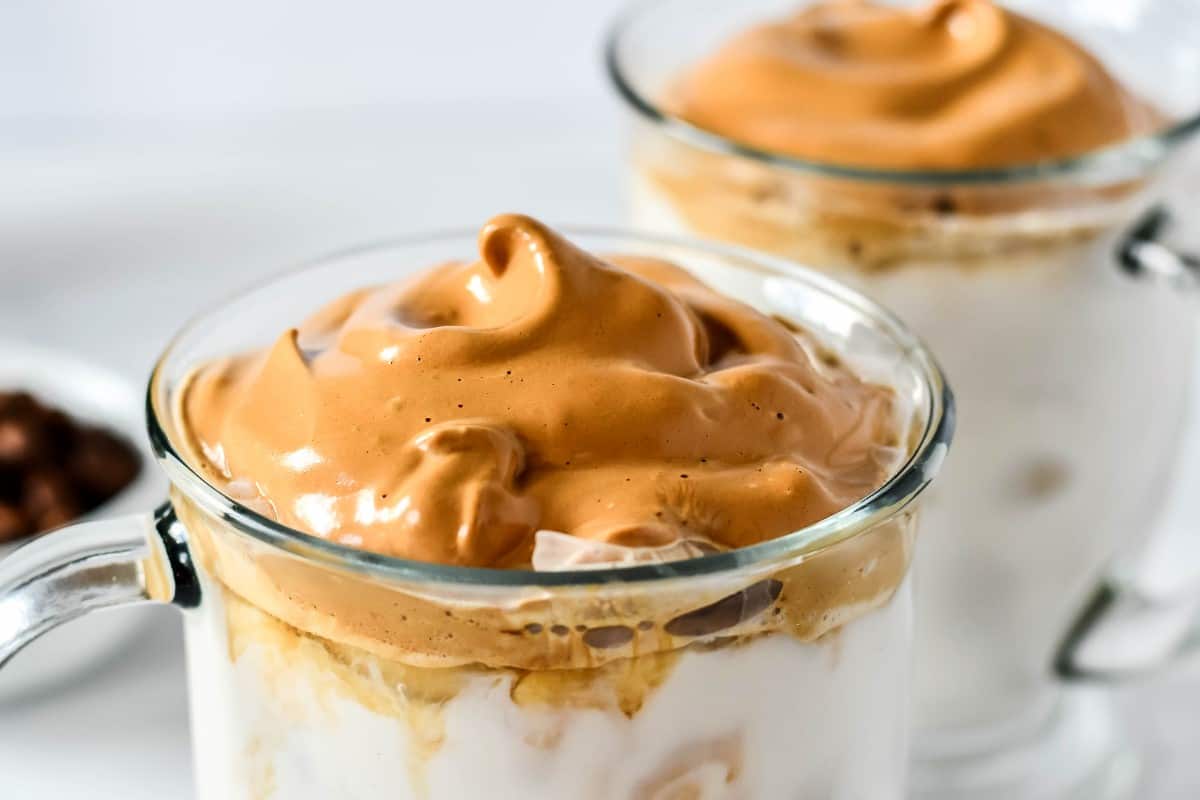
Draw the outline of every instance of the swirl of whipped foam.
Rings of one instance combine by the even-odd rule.
[[[733,38],[709,58],[688,71],[669,92],[664,102],[673,113],[698,126],[756,147],[801,158],[856,166],[906,169],[943,169],[1012,166],[1081,154],[1154,129],[1162,119],[1118,83],[1095,58],[1064,35],[985,0],[937,0],[924,7],[902,8],[852,0],[832,0],[807,7],[788,19],[757,26]]]
[[[709,289],[679,268],[653,259],[593,257],[531,218],[507,214],[489,221],[479,236],[480,261],[445,263],[397,284],[359,290],[335,301],[266,350],[209,364],[196,371],[180,407],[202,465],[215,480],[246,487],[264,510],[285,524],[343,544],[397,556],[451,565],[530,566],[538,531],[554,531],[615,546],[662,547],[681,541],[702,541],[720,549],[746,546],[799,529],[860,499],[885,479],[898,432],[894,393],[820,359],[807,336]]]

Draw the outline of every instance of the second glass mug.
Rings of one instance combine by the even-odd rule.
[[[1063,689],[1059,678],[1112,677],[1117,671],[1069,666],[1080,646],[1061,656],[1055,677],[1055,649],[1074,615],[1118,555],[1136,550],[1151,531],[1177,451],[1194,358],[1195,318],[1192,297],[1128,275],[1150,271],[1180,285],[1194,286],[1200,264],[1157,241],[1166,218],[1161,202],[1188,177],[1169,169],[1200,130],[1200,88],[1194,68],[1200,47],[1177,32],[1200,26],[1200,6],[1176,0],[1059,4],[1004,2],[1079,39],[1128,83],[1177,120],[1159,132],[1119,144],[1097,155],[1019,168],[937,172],[882,170],[794,159],[723,138],[676,119],[659,101],[673,80],[741,29],[796,12],[797,0],[650,0],[636,5],[614,25],[606,53],[612,83],[633,114],[630,165],[632,220],[641,228],[736,242],[819,268],[895,309],[939,353],[964,412],[947,476],[929,493],[916,563],[915,789],[921,798],[1098,797],[1130,782],[1131,761],[1103,691]],[[1086,631],[1078,627],[1071,641],[1082,646]],[[1143,604],[1142,621],[1162,604]]]
[[[683,264],[719,290],[800,324],[892,386],[914,413],[907,457],[882,488],[831,518],[756,547],[677,562],[566,572],[495,570],[410,562],[342,547],[282,526],[219,492],[190,458],[175,409],[192,370],[211,359],[266,344],[310,312],[353,288],[397,280],[416,268],[473,255],[474,233],[433,236],[348,252],[274,280],[191,322],[166,350],[150,379],[147,413],[151,441],[172,485],[171,500],[154,514],[74,525],[30,543],[0,565],[0,664],[45,630],[84,613],[135,603],[171,602],[184,611],[196,776],[200,800],[247,798],[561,798],[794,797],[900,799],[907,765],[909,655],[911,632],[909,561],[915,530],[915,501],[942,463],[954,427],[951,395],[927,350],[888,312],[837,283],[779,260],[735,249],[582,229],[567,234],[587,250],[665,256]]]

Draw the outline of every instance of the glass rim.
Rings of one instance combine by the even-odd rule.
[[[930,401],[920,435],[908,458],[876,490],[840,511],[799,530],[752,546],[669,562],[616,567],[554,571],[457,566],[393,557],[342,545],[280,523],[231,498],[203,476],[173,440],[161,417],[170,415],[170,408],[160,409],[158,399],[165,396],[163,373],[180,343],[227,306],[250,293],[349,258],[443,241],[476,238],[477,228],[463,228],[391,238],[332,252],[276,273],[247,286],[190,318],[170,339],[151,372],[146,395],[146,421],[151,447],[172,484],[205,510],[215,514],[238,531],[276,549],[331,568],[389,582],[505,588],[570,587],[614,583],[629,584],[731,573],[792,557],[804,557],[848,541],[902,510],[920,494],[937,473],[954,433],[955,419],[954,399],[940,366],[923,342],[891,312],[860,293],[810,269],[783,259],[734,246],[608,227],[568,225],[556,228],[571,236],[621,239],[640,244],[679,248],[710,257],[745,262],[772,274],[799,282],[881,325],[922,381]]]
[[[605,71],[618,96],[639,116],[673,139],[716,154],[750,159],[770,166],[818,176],[856,180],[864,182],[936,187],[998,184],[1007,185],[1061,178],[1068,178],[1134,167],[1141,173],[1147,172],[1200,131],[1200,108],[1157,130],[1130,137],[1108,146],[1083,154],[1009,166],[960,169],[893,169],[796,157],[753,146],[692,124],[662,108],[655,100],[640,93],[625,69],[619,52],[620,44],[628,29],[649,9],[668,0],[630,0],[609,26],[604,42]]]

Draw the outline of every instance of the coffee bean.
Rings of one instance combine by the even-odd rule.
[[[80,511],[77,505],[65,504],[49,508],[36,518],[35,527],[38,532],[47,532],[63,526],[80,516]]]
[[[9,418],[26,417],[35,412],[39,405],[28,392],[0,392],[0,418]]]
[[[76,449],[70,456],[69,465],[72,476],[81,486],[100,500],[107,499],[133,480],[139,470],[138,460],[129,446],[106,432],[91,429],[80,432]]]
[[[8,419],[0,421],[0,463],[15,464],[28,461],[36,457],[38,448],[36,438],[37,431],[30,422]]]
[[[24,481],[23,500],[23,510],[31,519],[37,519],[54,509],[78,505],[75,492],[68,479],[60,472],[42,469],[27,474]]]
[[[27,535],[32,532],[28,519],[16,505],[8,503],[0,503],[0,542],[7,542]]]

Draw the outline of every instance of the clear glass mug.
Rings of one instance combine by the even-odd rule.
[[[1179,121],[1155,135],[1128,141],[1091,156],[1021,168],[951,172],[901,172],[796,160],[722,138],[672,117],[658,102],[670,82],[740,29],[796,10],[797,0],[653,0],[637,4],[617,21],[608,40],[607,61],[613,86],[632,113],[629,181],[632,221],[638,228],[735,242],[819,268],[896,310],[937,351],[964,409],[950,469],[926,499],[916,562],[916,793],[923,797],[1097,797],[1096,786],[1128,782],[1128,762],[1113,756],[1126,750],[1102,691],[1065,690],[1051,663],[1073,616],[1121,553],[1136,550],[1151,532],[1175,458],[1192,372],[1196,320],[1191,298],[1162,284],[1192,285],[1200,264],[1159,241],[1170,195],[1196,185],[1195,162],[1181,153],[1200,130],[1200,44],[1179,32],[1200,30],[1200,5],[1179,0],[1133,2],[1004,3],[1075,36],[1123,79]],[[1164,283],[1136,279],[1138,272],[1165,277]]]
[[[909,563],[915,531],[915,501],[944,459],[953,428],[952,398],[931,355],[892,315],[831,280],[775,259],[729,248],[579,229],[571,238],[588,250],[665,256],[686,265],[718,289],[809,328],[830,346],[892,385],[913,411],[907,459],[882,488],[853,506],[804,530],[751,548],[675,562],[560,572],[471,569],[405,561],[348,549],[281,526],[217,491],[190,460],[176,412],[180,391],[192,369],[214,357],[261,346],[329,299],[356,287],[394,280],[415,268],[473,254],[473,232],[412,239],[345,253],[269,282],[189,324],[166,350],[150,381],[147,415],[151,442],[172,485],[171,500],[153,514],[75,525],[33,542],[0,564],[0,664],[40,633],[86,612],[152,601],[178,605],[185,619],[196,774],[200,798],[458,798],[462,797],[601,798],[756,797],[901,798],[906,774],[911,630]]]

